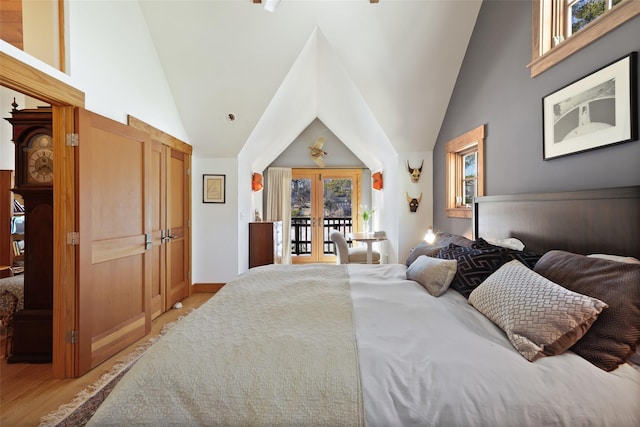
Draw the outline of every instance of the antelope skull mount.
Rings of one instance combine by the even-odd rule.
[[[422,162],[419,168],[412,168],[410,165],[409,161],[407,161],[407,165],[409,174],[410,174],[411,180],[412,183],[416,183],[419,181],[422,169],[424,163],[423,159]]]
[[[407,200],[409,204],[409,206],[410,212],[414,213],[418,211],[417,210],[421,201],[422,196],[421,192],[420,195],[417,199],[409,196],[408,192],[407,191],[406,196]]]

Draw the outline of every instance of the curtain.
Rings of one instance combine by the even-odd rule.
[[[291,264],[291,245],[290,241],[291,219],[291,186],[292,172],[291,168],[286,168],[274,167],[268,169],[267,187],[266,188],[267,202],[265,219],[272,221],[282,221],[282,240],[283,245],[282,264]]]

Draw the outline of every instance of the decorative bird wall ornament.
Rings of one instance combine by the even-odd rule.
[[[325,166],[325,164],[323,156],[329,154],[322,149],[324,144],[324,138],[320,137],[314,144],[314,145],[309,147],[311,156],[313,160],[318,166],[323,167]]]

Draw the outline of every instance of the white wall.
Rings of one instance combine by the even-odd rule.
[[[401,225],[399,235],[398,262],[404,263],[411,249],[417,245],[424,237],[429,227],[433,225],[433,152],[428,150],[423,152],[408,152],[400,153],[398,166],[399,174],[399,202],[398,218]],[[408,160],[412,168],[419,167],[422,160],[424,160],[421,176],[418,183],[412,183],[410,177],[407,166]],[[407,192],[411,198],[418,198],[422,192],[422,198],[416,213],[410,213],[407,197]]]
[[[249,215],[244,215],[244,221],[240,221],[237,215],[239,208],[238,174],[237,160],[233,158],[219,159],[200,159],[194,156],[192,162],[192,220],[194,224],[192,234],[192,283],[225,283],[235,277],[238,272],[239,223],[247,223]],[[202,202],[203,186],[203,174],[226,174],[226,200],[224,204]],[[249,179],[247,187],[251,184]]]
[[[69,74],[77,87],[86,93],[86,109],[126,124],[127,115],[132,115],[186,142],[190,142],[182,125],[170,88],[167,83],[138,2],[134,1],[98,1],[76,0],[65,3],[69,16],[68,46]]]

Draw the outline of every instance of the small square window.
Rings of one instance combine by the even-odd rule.
[[[448,217],[471,218],[473,198],[484,195],[484,170],[483,166],[484,150],[484,140],[485,124],[448,142],[446,146],[447,164],[447,204],[446,209]]]

